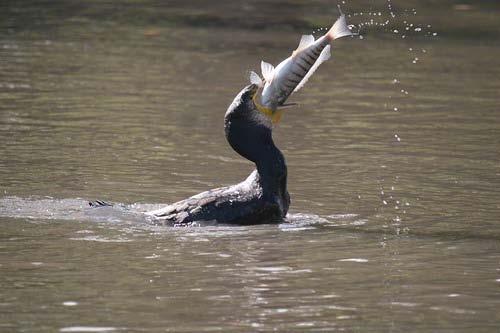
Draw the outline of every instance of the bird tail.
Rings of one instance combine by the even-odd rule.
[[[112,206],[113,206],[113,204],[100,200],[96,200],[94,201],[89,201],[89,206],[93,208],[103,207]]]

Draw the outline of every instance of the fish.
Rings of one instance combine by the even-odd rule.
[[[326,34],[315,40],[314,35],[303,35],[296,50],[292,52],[291,56],[284,60],[275,67],[265,61],[261,61],[261,71],[263,79],[253,71],[250,72],[250,82],[258,86],[261,91],[255,95],[254,102],[259,109],[266,114],[274,116],[278,122],[281,115],[276,112],[278,108],[285,108],[295,104],[284,104],[289,96],[303,87],[321,64],[330,58],[330,43],[334,40],[342,37],[355,35],[349,28],[344,14],[339,7],[340,16],[335,22]]]

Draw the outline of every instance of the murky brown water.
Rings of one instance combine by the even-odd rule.
[[[396,33],[373,31],[361,38],[340,40],[333,51],[333,59],[322,66],[304,89],[293,97],[302,107],[288,110],[273,136],[287,158],[292,201],[289,223],[251,227],[225,227],[161,228],[134,221],[125,215],[96,216],[86,208],[86,200],[98,198],[125,204],[138,211],[171,202],[213,187],[237,183],[253,169],[225,144],[222,121],[228,103],[247,82],[248,70],[258,69],[261,58],[276,64],[294,48],[308,15],[304,11],[293,24],[256,30],[243,16],[241,26],[226,24],[232,20],[196,23],[188,14],[180,24],[164,25],[146,18],[164,13],[198,14],[196,6],[151,7],[143,3],[116,8],[104,2],[78,6],[68,17],[55,6],[5,4],[0,34],[0,332],[103,332],[113,330],[155,332],[329,332],[333,331],[382,332],[497,332],[500,321],[500,127],[499,115],[500,49],[496,39],[433,35],[424,13],[410,18],[424,28],[423,32],[400,38],[411,20]],[[463,8],[487,21],[492,11]],[[143,23],[121,19],[125,12]],[[262,11],[257,22],[272,22]]]

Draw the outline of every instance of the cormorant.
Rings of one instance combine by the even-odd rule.
[[[227,110],[225,117],[225,136],[232,148],[243,157],[255,163],[256,169],[241,183],[234,185],[210,190],[172,204],[160,209],[146,213],[156,222],[168,224],[184,224],[197,221],[213,221],[226,224],[257,224],[281,221],[286,216],[290,203],[290,198],[287,189],[287,168],[283,154],[274,144],[272,136],[273,122],[279,120],[279,115],[266,113],[254,103],[254,97],[258,90],[258,85],[250,84],[241,90]]]
[[[303,35],[296,50],[276,67],[264,62],[260,62],[264,81],[255,72],[251,72],[250,77],[251,84],[247,86],[237,95],[225,114],[225,135],[232,148],[243,157],[255,163],[256,169],[241,183],[204,192],[160,209],[146,213],[155,221],[171,224],[184,224],[199,221],[211,221],[230,224],[254,224],[280,221],[286,216],[290,203],[290,198],[287,189],[287,168],[283,154],[275,145],[272,138],[273,123],[279,121],[286,99],[305,84],[321,63],[330,58],[330,43],[337,38],[354,35],[348,27],[345,16],[339,8],[340,16],[325,35],[315,40],[314,35]],[[110,204],[97,200],[90,206],[105,206]]]
[[[286,216],[290,203],[290,198],[287,189],[287,168],[283,154],[275,145],[272,138],[272,125],[280,120],[283,107],[290,106],[284,104],[287,98],[302,87],[322,62],[330,58],[330,43],[337,38],[353,35],[347,24],[346,18],[339,6],[340,16],[326,34],[317,39],[312,35],[303,35],[296,50],[288,57],[275,67],[268,63],[261,61],[262,78],[254,72],[250,72],[250,83],[237,95],[225,114],[225,135],[232,148],[243,157],[255,163],[256,169],[241,183],[204,192],[160,209],[145,213],[156,222],[168,224],[185,224],[198,221],[212,221],[229,224],[254,224],[280,221]],[[96,201],[89,204],[94,207],[109,206],[106,202]]]

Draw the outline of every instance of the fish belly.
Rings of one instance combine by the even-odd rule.
[[[267,107],[274,109],[280,105],[284,103],[293,90],[293,89],[289,90],[291,86],[286,84],[287,80],[287,73],[290,69],[292,62],[291,58],[287,58],[276,67],[275,72],[273,78],[271,82],[265,84],[262,94],[262,104]]]

